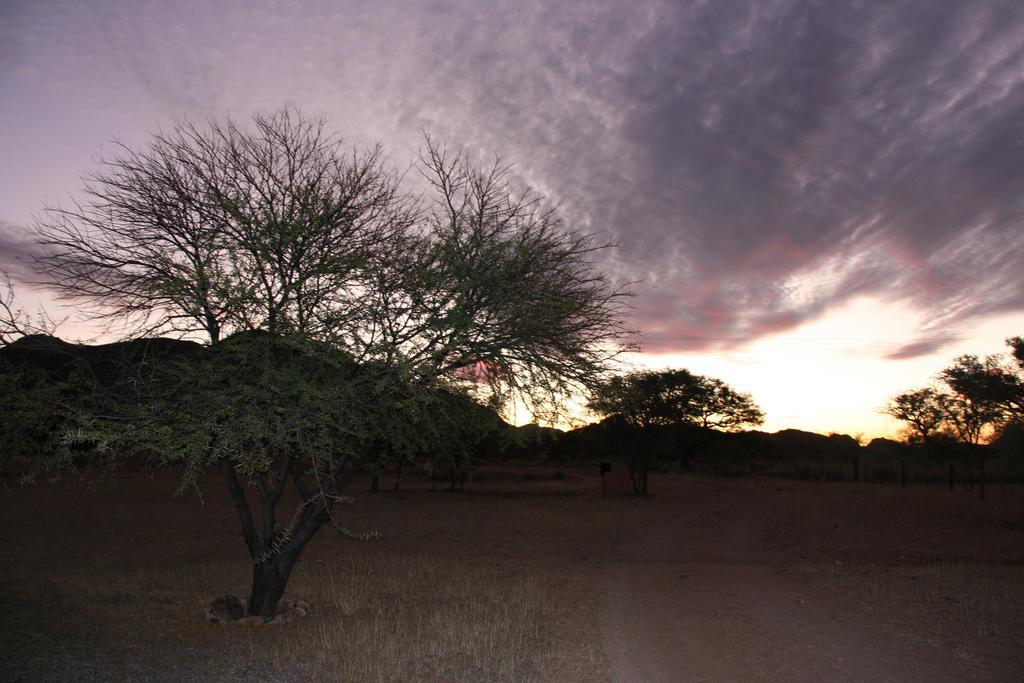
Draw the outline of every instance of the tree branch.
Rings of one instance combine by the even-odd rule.
[[[251,557],[255,561],[263,552],[264,544],[258,535],[245,493],[239,483],[236,470],[229,458],[224,457],[220,459],[224,479],[230,493],[243,528],[243,536]]]

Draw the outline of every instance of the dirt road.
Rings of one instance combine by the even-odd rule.
[[[857,535],[840,533],[841,511],[806,510],[800,534],[811,532],[801,545],[787,540],[785,527],[794,525],[791,492],[765,486],[726,485],[690,480],[684,491],[663,493],[651,508],[658,516],[634,529],[621,557],[604,568],[607,603],[606,649],[615,681],[930,681],[1008,680],[1006,671],[983,671],[939,646],[891,632],[884,622],[871,618],[854,598],[823,589],[800,574],[801,558],[839,563],[852,552],[883,554],[898,541],[861,526]]]

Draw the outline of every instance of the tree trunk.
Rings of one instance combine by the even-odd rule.
[[[304,547],[330,516],[330,503],[325,500],[314,501],[293,471],[293,478],[300,493],[306,500],[297,523],[287,532],[276,523],[274,511],[288,473],[288,460],[282,460],[273,489],[266,485],[263,477],[252,477],[260,498],[265,534],[262,538],[257,531],[245,492],[240,485],[234,465],[228,458],[221,458],[222,470],[242,525],[244,539],[253,563],[252,584],[247,609],[248,616],[272,617],[284,592],[295,562]],[[345,486],[359,469],[353,468],[340,481],[336,474],[330,492]]]
[[[635,453],[631,456],[629,466],[634,495],[641,496],[648,496],[648,488],[649,458],[649,453],[645,450],[640,453]]]
[[[252,586],[247,608],[247,615],[269,617],[274,616],[275,610],[283,595],[297,556],[301,549],[291,553],[278,555],[263,563],[253,565]]]
[[[400,461],[397,466],[393,484],[393,491],[398,492],[399,490],[401,477],[403,472],[404,462]]]
[[[980,479],[979,484],[979,495],[980,499],[984,499],[985,497],[986,473],[985,475],[985,460],[981,459],[979,463],[979,475]]]

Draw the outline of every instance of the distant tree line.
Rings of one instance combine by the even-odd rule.
[[[1008,462],[1012,471],[1018,469],[1024,456],[1024,338],[1018,336],[1006,339],[1010,355],[996,354],[980,357],[974,354],[961,355],[941,371],[932,385],[902,393],[892,398],[885,408],[886,413],[906,423],[905,442],[924,452],[933,460],[943,459],[947,463],[950,487],[958,482],[973,486],[976,471],[982,496],[987,476],[987,465],[993,456],[1001,456],[1005,476]]]

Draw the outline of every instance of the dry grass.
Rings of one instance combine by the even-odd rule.
[[[868,611],[886,613],[899,629],[899,615],[903,610],[926,611],[930,617],[925,620],[915,620],[916,635],[930,637],[920,632],[921,623],[941,625],[947,634],[952,634],[954,642],[936,642],[937,645],[960,647],[966,642],[979,639],[1016,640],[1019,647],[1024,647],[1024,565],[1017,563],[984,563],[964,558],[955,558],[918,562],[908,562],[886,566],[841,564],[830,566],[831,578],[861,600]]]
[[[297,582],[295,589],[304,594],[311,592],[314,603],[324,605],[322,617],[313,623],[316,661],[311,673],[318,678],[336,676],[346,680],[534,680],[551,676],[547,671],[557,637],[556,625],[566,604],[565,581],[533,574],[517,575],[494,567],[425,557],[411,558],[382,557],[371,560],[353,560],[338,568],[339,576],[327,565],[309,573],[326,573],[328,577],[309,576],[306,582]],[[286,658],[309,647],[303,639],[295,639],[284,648]]]
[[[236,566],[223,563],[113,574],[94,570],[50,568],[46,577],[9,576],[5,609],[18,615],[4,636],[4,668],[19,676],[63,679],[70,675],[91,679],[119,679],[129,672],[174,680],[240,677],[252,680],[333,680],[358,681],[441,680],[552,680],[557,677],[560,623],[573,618],[579,587],[562,578],[534,573],[514,573],[488,564],[436,558],[379,555],[345,561],[302,563],[290,585],[290,595],[304,599],[314,607],[311,616],[289,625],[264,627],[206,624],[200,615],[201,607],[226,587],[246,585]],[[594,653],[590,666],[590,678],[599,678],[603,663]],[[179,647],[202,665],[197,668],[173,656]]]
[[[211,625],[203,619],[202,610],[217,596],[232,591],[244,598],[250,576],[229,506],[199,507],[194,500],[173,501],[148,493],[135,498],[145,525],[123,517],[131,508],[135,482],[107,497],[92,498],[53,489],[63,499],[46,505],[24,496],[22,508],[43,507],[42,516],[22,525],[0,524],[0,538],[9,551],[0,556],[0,603],[6,626],[0,630],[0,671],[16,680],[197,680],[464,681],[603,680],[607,662],[590,629],[600,609],[586,580],[540,562],[523,563],[486,550],[529,538],[489,538],[492,524],[522,530],[544,515],[535,501],[422,494],[436,513],[398,525],[399,513],[383,522],[397,537],[363,543],[345,541],[327,531],[306,552],[293,574],[286,597],[303,599],[311,605],[310,616],[284,626]],[[402,533],[424,537],[419,544],[402,540]],[[198,536],[182,532],[184,526],[206,530]],[[6,511],[18,508],[18,501],[7,499]],[[381,511],[396,505],[381,499]],[[549,504],[562,508],[568,501],[554,500]],[[467,518],[462,508],[480,513]],[[88,509],[88,518],[74,512]]]

